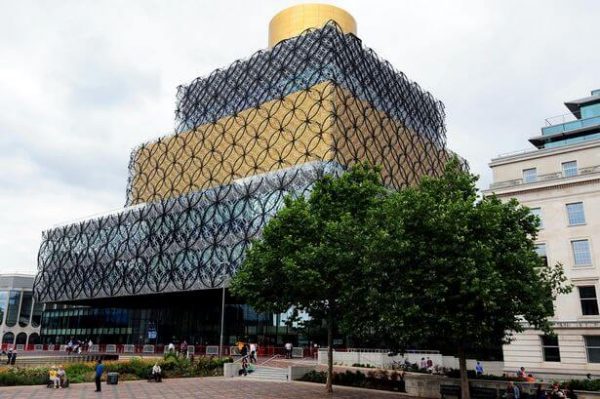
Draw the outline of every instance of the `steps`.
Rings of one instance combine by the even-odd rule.
[[[288,381],[288,369],[286,368],[269,367],[261,366],[257,366],[253,372],[248,374],[246,377],[240,377],[245,378],[257,380],[280,381]]]

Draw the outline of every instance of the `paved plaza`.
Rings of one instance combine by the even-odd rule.
[[[103,384],[101,393],[94,392],[95,387],[92,383],[74,384],[69,389],[51,389],[40,386],[8,387],[0,387],[0,399],[47,399],[87,398],[122,399],[161,399],[166,398],[187,399],[191,398],[214,399],[301,399],[324,398],[353,399],[365,398],[376,399],[388,399],[408,397],[404,394],[334,386],[334,395],[327,395],[324,391],[324,385],[320,384],[296,382],[277,382],[259,381],[240,378],[228,379],[221,377],[170,379],[160,383],[151,383],[144,381],[134,381],[120,382],[117,386]]]

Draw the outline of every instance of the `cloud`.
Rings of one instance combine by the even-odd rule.
[[[268,22],[276,12],[298,1],[188,1],[82,1],[53,2],[20,1],[4,4],[0,22],[0,242],[0,272],[35,272],[41,231],[55,224],[123,206],[130,150],[142,142],[173,131],[176,87],[266,47]],[[481,175],[480,187],[486,188],[492,180],[487,163],[497,154],[529,147],[527,138],[537,135],[545,117],[567,112],[561,102],[588,95],[591,89],[600,88],[597,71],[600,60],[596,42],[600,32],[596,17],[600,12],[600,3],[593,1],[451,1],[425,2],[413,0],[364,2],[359,0],[332,2],[352,12],[358,23],[358,35],[377,53],[446,104],[449,146],[470,161],[473,170]]]

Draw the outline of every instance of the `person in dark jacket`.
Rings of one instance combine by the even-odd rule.
[[[96,392],[100,392],[101,390],[101,378],[104,371],[105,366],[102,363],[102,359],[98,359],[95,371],[95,376]]]

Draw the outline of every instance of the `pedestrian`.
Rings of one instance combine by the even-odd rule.
[[[288,341],[289,342],[285,343],[285,355],[286,359],[291,359],[292,357],[292,353],[293,347],[292,343]]]
[[[483,375],[484,371],[482,364],[478,361],[476,363],[475,370],[476,376],[480,376]]]
[[[536,380],[534,376],[530,373],[525,377],[525,381],[529,383],[534,383]]]
[[[509,382],[506,389],[506,399],[520,399],[520,390],[518,386],[513,383],[513,381],[509,381]]]
[[[10,347],[7,353],[6,352],[7,358],[7,363],[5,364],[9,365],[11,364],[13,353],[13,349],[11,348]]]
[[[60,382],[60,377],[58,376],[58,372],[56,368],[56,366],[52,366],[49,371],[49,379],[55,389],[57,389],[61,387]]]
[[[247,376],[248,372],[248,362],[247,357],[243,357],[242,360],[242,370],[241,370],[243,375],[246,376]]]
[[[250,346],[250,362],[252,363],[256,363],[257,361],[256,354],[257,350],[257,346],[255,343],[251,343]]]
[[[175,347],[173,343],[174,342],[170,342],[168,346],[168,352],[170,353],[174,353],[175,349]]]
[[[186,340],[184,340],[180,346],[180,351],[183,356],[186,356],[187,354],[188,345]]]
[[[534,399],[546,399],[546,393],[544,389],[543,390],[541,384],[536,384],[536,391],[534,397]]]
[[[93,345],[93,342],[91,338],[90,339],[88,342],[88,346],[87,351],[90,352]]]
[[[430,373],[434,372],[433,371],[433,362],[428,356],[426,362],[427,367],[427,371]]]
[[[105,366],[102,364],[102,360],[98,359],[95,371],[95,377],[96,391],[94,392],[101,392],[101,381],[102,375],[104,371]]]
[[[424,357],[422,357],[420,361],[419,369],[422,370],[426,370],[427,366],[427,363]]]
[[[152,369],[152,376],[155,382],[161,382],[162,380],[162,372],[161,368],[158,364],[156,362]]]
[[[17,349],[14,349],[12,353],[11,359],[10,362],[11,365],[15,365],[16,360],[17,356]]]
[[[521,368],[517,370],[516,374],[517,378],[522,379],[524,379],[527,375],[524,367],[519,367]]]
[[[248,346],[245,342],[240,353],[242,357],[242,359],[246,359],[247,361],[248,355]]]

